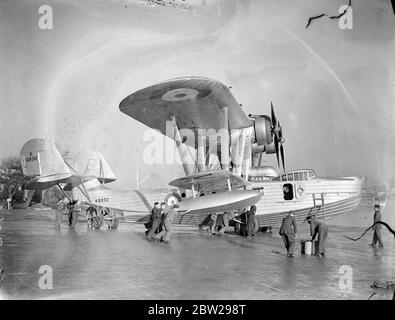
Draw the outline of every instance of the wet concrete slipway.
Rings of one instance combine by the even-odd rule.
[[[86,222],[81,222],[75,231],[70,231],[64,224],[60,230],[54,230],[52,211],[43,212],[22,210],[0,211],[2,217],[0,235],[2,242],[0,249],[0,264],[4,271],[3,278],[0,282],[0,298],[5,299],[312,299],[368,299],[372,293],[377,292],[371,299],[392,299],[392,291],[369,287],[374,280],[395,281],[395,239],[386,229],[382,231],[385,244],[385,249],[375,249],[368,246],[372,236],[371,232],[359,241],[355,242],[345,239],[343,235],[358,236],[372,221],[372,208],[360,207],[352,213],[332,218],[326,222],[330,225],[327,258],[300,255],[292,259],[272,251],[284,251],[282,239],[275,228],[272,234],[260,233],[251,239],[240,237],[231,231],[223,237],[213,236],[192,226],[176,226],[171,243],[147,242],[144,238],[144,226],[121,222],[117,231],[102,230],[98,231],[87,230]],[[39,280],[47,271],[40,275],[39,270],[42,265],[51,266],[53,273],[53,289],[40,289]],[[395,206],[393,202],[388,204],[382,218],[394,226]],[[341,272],[352,270],[352,289],[349,280],[340,281]],[[300,225],[299,239],[308,237],[307,225]],[[343,288],[339,283],[345,283],[349,288]]]

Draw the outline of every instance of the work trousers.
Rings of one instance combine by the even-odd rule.
[[[216,225],[217,215],[215,214],[211,214],[210,219],[211,219],[209,223],[208,224],[209,227],[212,234],[214,234],[216,230]]]
[[[148,232],[146,237],[147,237],[148,240],[152,240],[153,237],[156,231],[159,227],[161,223],[161,217],[157,217],[153,219],[152,225]]]
[[[223,217],[223,224],[220,230],[219,229],[219,234],[223,235],[229,226],[230,217],[226,214],[224,214]]]
[[[292,234],[283,234],[282,237],[288,254],[294,254],[295,240],[295,236]]]
[[[379,246],[383,246],[383,243],[381,235],[381,231],[376,229],[374,231],[373,237],[372,244],[375,245],[378,243],[379,243]]]
[[[55,225],[58,229],[60,227],[62,223],[63,211],[61,210],[57,210],[56,213],[56,218]]]
[[[247,231],[249,236],[255,235],[255,230],[258,223],[257,217],[254,215],[250,215],[252,216],[248,217],[247,227]]]
[[[318,233],[318,253],[320,254],[324,254],[326,251],[326,241],[328,234],[326,231],[323,231]]]
[[[69,211],[68,213],[68,217],[69,227],[73,226],[72,225],[73,217],[72,211]]]
[[[78,211],[73,211],[72,214],[71,228],[74,229],[78,221]]]

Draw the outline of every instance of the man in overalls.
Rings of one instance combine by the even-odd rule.
[[[78,221],[78,217],[79,213],[81,210],[81,203],[78,199],[78,201],[75,201],[73,206],[72,209],[72,216],[71,229],[73,229],[74,230],[76,225]]]
[[[295,216],[293,211],[290,211],[288,215],[282,220],[282,224],[279,233],[282,237],[287,251],[287,255],[290,257],[294,257],[294,251],[295,239],[297,236],[297,226]]]
[[[210,230],[212,235],[215,235],[216,233],[216,225],[217,217],[217,213],[211,213],[210,216],[210,220],[208,224],[209,230]]]
[[[97,211],[93,206],[89,206],[86,210],[87,221],[88,223],[88,228],[92,228],[93,230],[93,220],[97,215]]]
[[[62,219],[63,215],[64,205],[63,199],[59,199],[59,200],[56,206],[56,214],[55,229],[61,228]]]
[[[167,206],[164,210],[164,211],[162,219],[163,223],[162,230],[156,235],[155,236],[156,239],[166,243],[170,242],[170,240],[172,232],[172,224],[176,214],[178,212],[174,209],[180,207],[176,204],[168,208]]]
[[[313,242],[316,237],[318,234],[318,250],[317,255],[324,256],[325,256],[326,248],[326,241],[328,234],[328,227],[324,222],[317,220],[315,216],[308,216],[306,219],[307,221],[310,225],[310,231],[312,238]]]
[[[384,247],[381,235],[381,224],[377,224],[372,227],[374,232],[372,242],[370,245],[374,247],[375,247],[377,243],[379,244],[378,247],[382,248]],[[380,205],[379,204],[375,204],[374,207],[374,223],[378,222],[382,220],[381,213]]]
[[[233,212],[225,212],[223,215],[223,224],[218,234],[222,237],[229,226],[229,221],[233,219],[235,215],[235,213]]]

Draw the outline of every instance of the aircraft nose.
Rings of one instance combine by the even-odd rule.
[[[354,179],[359,187],[360,188],[360,192],[362,192],[362,190],[365,184],[365,177],[361,176],[357,176],[359,177],[354,177]]]

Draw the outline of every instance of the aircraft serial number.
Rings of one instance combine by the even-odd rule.
[[[32,156],[27,156],[26,158],[26,162],[28,162],[37,161],[38,159],[38,157],[36,156],[34,156],[30,155]]]
[[[108,199],[110,198],[107,197],[103,198],[95,199],[95,203],[98,203],[107,202],[110,200]]]

